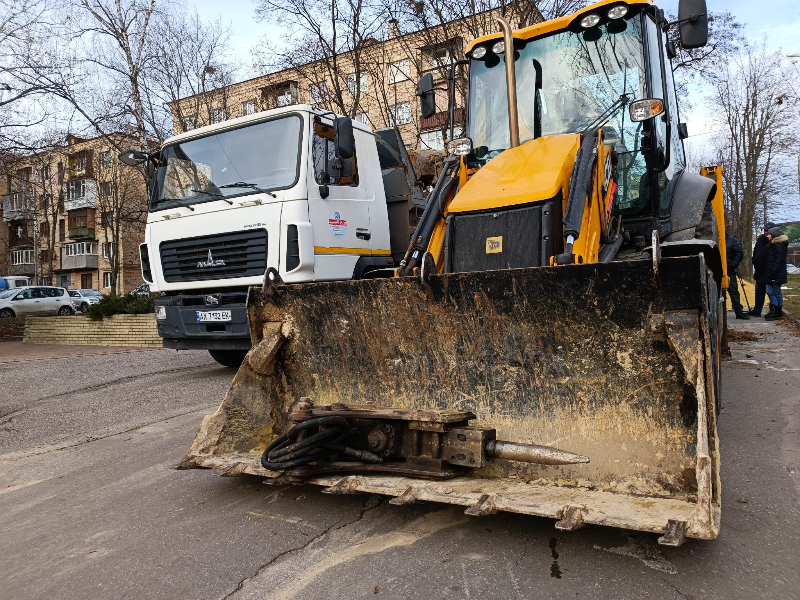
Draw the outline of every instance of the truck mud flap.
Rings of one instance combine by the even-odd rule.
[[[589,464],[557,465],[522,464],[499,459],[446,482],[379,474],[330,475],[309,480],[332,493],[367,492],[394,496],[393,503],[431,501],[462,505],[474,516],[504,511],[556,518],[560,529],[573,529],[589,523],[662,533],[661,543],[677,545],[686,537],[713,539],[719,534],[720,504],[719,455],[716,421],[715,327],[714,281],[701,256],[663,259],[655,271],[650,260],[437,275],[424,283],[414,277],[250,288],[248,309],[253,345],[219,410],[206,418],[181,464],[185,467],[213,467],[229,475],[248,473],[284,480],[286,476],[262,468],[258,458],[269,443],[292,426],[287,417],[290,407],[305,396],[317,404],[370,404],[408,409],[449,408],[474,412],[477,426],[496,428],[498,439],[560,447],[590,457]]]

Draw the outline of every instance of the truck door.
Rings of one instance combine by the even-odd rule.
[[[334,159],[333,128],[329,120],[312,123],[310,158],[312,163],[308,173],[309,216],[312,226],[316,261],[315,280],[346,279],[352,277],[354,266],[360,256],[371,254],[371,236],[369,210],[373,194],[366,194],[366,174],[362,177],[359,171],[359,156],[364,140],[363,132],[355,131],[356,149],[353,161],[353,174],[349,177],[343,177],[336,181],[326,173],[326,163]]]

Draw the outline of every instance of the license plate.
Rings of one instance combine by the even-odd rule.
[[[196,311],[196,318],[197,322],[228,322],[232,320],[231,311],[229,310],[220,310],[216,311]]]

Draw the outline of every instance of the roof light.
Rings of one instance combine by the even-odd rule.
[[[659,99],[650,98],[648,99],[636,100],[629,105],[629,112],[631,120],[635,122],[640,122],[656,116],[660,114],[664,111],[664,106],[663,101]]]
[[[457,156],[461,156],[469,154],[472,150],[472,142],[470,138],[466,137],[464,138],[460,138],[449,141],[447,145],[447,149],[449,154]]]
[[[505,45],[503,40],[496,42],[492,47],[492,51],[496,54],[502,54],[505,49]]]
[[[588,29],[597,25],[600,21],[600,15],[592,13],[585,16],[581,19],[580,23],[581,27]]]
[[[471,54],[473,59],[481,59],[486,55],[487,51],[487,46],[478,46],[473,49]]]
[[[607,15],[609,19],[618,19],[622,18],[627,14],[628,10],[627,6],[623,5],[619,5],[614,7],[613,7],[608,11]]]

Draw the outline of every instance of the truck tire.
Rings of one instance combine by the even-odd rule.
[[[712,273],[709,269],[707,276],[708,301],[709,311],[708,320],[710,328],[711,340],[711,349],[712,371],[713,380],[712,384],[716,414],[719,415],[722,408],[722,401],[721,397],[722,389],[721,358],[720,354],[721,348],[721,341],[722,335],[719,310],[720,308],[719,297],[717,285]]]
[[[718,241],[718,227],[716,218],[711,201],[706,203],[706,204],[700,221],[695,228],[695,239],[709,240]]]
[[[233,368],[238,368],[241,364],[247,352],[243,350],[209,350],[209,353],[216,362],[223,366]]]

